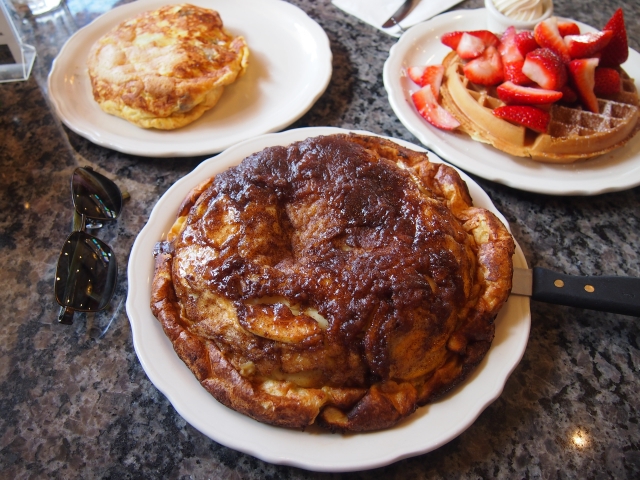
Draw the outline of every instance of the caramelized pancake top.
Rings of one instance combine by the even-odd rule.
[[[198,188],[185,202],[170,238],[158,251],[152,306],[178,352],[206,388],[223,403],[266,423],[301,428],[315,421],[332,429],[359,431],[389,427],[421,405],[452,388],[483,358],[493,338],[493,319],[510,291],[513,239],[491,212],[473,207],[465,184],[451,167],[430,163],[426,156],[377,137],[340,135],[314,138],[286,147],[272,147],[253,155]]]

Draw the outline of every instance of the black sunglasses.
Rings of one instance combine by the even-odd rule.
[[[71,184],[72,196],[74,207],[73,231],[66,240],[59,257],[55,279],[55,294],[57,302],[61,307],[58,317],[59,324],[73,324],[74,311],[85,312],[96,312],[106,308],[115,292],[118,268],[115,255],[111,247],[99,239],[87,233],[85,229],[101,228],[104,222],[111,222],[117,219],[122,209],[123,196],[117,185],[111,180],[87,167],[78,167],[73,174]]]

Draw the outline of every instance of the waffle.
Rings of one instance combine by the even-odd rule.
[[[463,62],[453,50],[444,60],[445,74],[441,88],[442,104],[461,124],[460,129],[475,140],[489,144],[509,154],[549,163],[572,163],[604,154],[622,146],[636,134],[640,127],[638,120],[639,112],[638,94],[633,80],[622,70],[623,87],[620,93],[606,98],[598,98],[599,114],[555,103],[550,110],[551,118],[548,133],[539,134],[519,125],[514,124],[493,115],[492,110],[505,104],[498,97],[495,87],[487,87],[471,83],[463,74]]]

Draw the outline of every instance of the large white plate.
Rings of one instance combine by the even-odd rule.
[[[640,134],[625,146],[610,153],[587,161],[571,165],[561,165],[545,164],[506,154],[488,145],[474,141],[466,135],[449,133],[431,126],[418,114],[413,105],[410,96],[418,87],[404,74],[405,68],[414,65],[439,64],[450,50],[440,42],[441,35],[452,30],[473,30],[482,29],[486,22],[486,9],[452,11],[410,28],[391,49],[384,67],[383,79],[391,107],[405,127],[427,147],[448,161],[475,175],[522,190],[555,195],[592,195],[631,188],[640,184]],[[630,76],[640,82],[640,54],[630,48],[629,60],[623,66]],[[594,30],[587,25],[577,22],[583,31]],[[640,83],[635,84],[640,90]]]
[[[248,155],[269,146],[286,145],[308,137],[346,131],[327,127],[316,127],[266,135],[241,143],[202,163],[191,173],[174,184],[155,205],[148,222],[135,241],[129,261],[127,311],[132,326],[134,346],[145,372],[158,389],[164,393],[182,417],[205,435],[226,446],[249,454],[271,463],[290,465],[317,471],[351,471],[379,467],[401,459],[430,451],[450,441],[471,425],[482,411],[499,396],[508,377],[523,355],[528,339],[530,324],[529,298],[511,297],[496,320],[496,336],[490,351],[471,378],[444,399],[418,410],[411,418],[392,429],[373,433],[350,435],[298,431],[264,425],[221,405],[202,387],[176,354],[150,310],[150,292],[154,266],[152,252],[155,244],[166,237],[182,200],[191,189],[206,179],[238,163]],[[492,210],[506,223],[483,190],[466,175],[462,174],[469,186],[475,204]],[[515,266],[526,267],[524,255],[518,246],[514,260]],[[400,143],[418,149],[415,145],[396,140]]]
[[[53,64],[48,83],[49,95],[62,121],[73,131],[99,145],[126,153],[154,157],[190,156],[217,153],[238,142],[265,133],[278,131],[289,125],[306,113],[325,90],[330,80],[332,71],[332,55],[326,34],[320,26],[297,7],[281,0],[192,0],[192,4],[218,10],[226,27],[233,35],[243,35],[250,49],[249,69],[237,82],[227,87],[218,104],[194,123],[174,131],[146,130],[135,126],[124,120],[104,113],[93,99],[85,62],[91,45],[117,24],[143,11],[155,9],[173,0],[141,0],[112,9],[74,34],[65,45]]]

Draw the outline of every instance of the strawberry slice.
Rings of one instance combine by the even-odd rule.
[[[457,31],[449,32],[442,35],[441,42],[452,49],[456,51],[463,33],[467,33],[481,39],[485,47],[492,46],[498,46],[500,42],[499,38],[493,33],[487,30],[468,31],[470,32]]]
[[[524,74],[523,71],[524,60],[518,60],[520,61],[506,62],[503,61],[503,66],[504,80],[513,82],[514,84],[521,85],[527,85],[532,83],[531,79]]]
[[[597,95],[612,95],[621,92],[621,79],[618,71],[611,68],[599,67],[595,69],[594,84],[594,93]]]
[[[535,39],[534,34],[530,31],[523,31],[517,33],[515,37],[515,41],[516,45],[520,52],[523,57],[528,53],[540,47]]]
[[[432,91],[436,99],[438,99],[441,85],[445,69],[444,65],[440,64],[436,65],[427,66],[422,77],[423,86],[427,85],[431,86]]]
[[[515,39],[517,34],[514,26],[509,26],[500,39],[500,44],[498,50],[502,58],[503,66],[504,79],[517,84],[526,84],[531,83],[530,79],[521,71],[524,63],[524,58],[517,46]]]
[[[563,37],[570,35],[580,35],[580,30],[579,26],[575,23],[571,21],[560,21],[560,19],[557,23],[559,33]]]
[[[412,66],[407,68],[407,74],[412,81],[421,87],[427,85],[431,85],[435,96],[438,98],[443,75],[445,70],[443,65],[439,64],[440,65],[418,66]]]
[[[464,32],[460,31],[451,31],[453,32],[448,32],[442,35],[440,42],[454,50],[457,48],[461,37]]]
[[[522,69],[523,74],[544,89],[553,90],[559,90],[566,84],[567,78],[567,73],[566,68],[562,60],[553,50],[546,48],[539,48],[527,54]]]
[[[500,39],[500,45],[498,46],[498,50],[501,55],[503,62],[513,62],[523,60],[524,56],[520,52],[515,41],[516,33],[515,27],[509,26]]]
[[[568,64],[569,72],[582,104],[589,110],[595,113],[599,113],[598,101],[594,92],[595,78],[595,70],[600,60],[596,58],[590,58],[588,59],[577,59],[573,60]]]
[[[569,55],[567,47],[562,37],[559,32],[557,22],[557,17],[550,17],[538,23],[534,28],[534,37],[540,47],[551,49],[559,55],[564,62],[569,62],[571,59]]]
[[[576,103],[578,100],[578,96],[574,89],[569,86],[570,85],[566,85],[562,87],[561,91],[563,95],[561,101],[562,103],[570,105]]]
[[[468,33],[464,32],[461,37],[457,47],[456,51],[461,58],[467,60],[476,58],[480,56],[484,51],[486,47],[483,41],[479,38],[475,36]]]
[[[612,31],[612,37],[607,46],[602,51],[602,61],[601,66],[610,67],[615,67],[620,65],[628,59],[628,42],[623,12],[620,7],[607,23],[602,31]]]
[[[542,105],[554,103],[562,98],[562,92],[532,87],[517,85],[512,82],[507,81],[497,87],[497,93],[499,98],[508,105],[520,104],[518,105]]]
[[[500,40],[493,32],[486,30],[479,30],[475,31],[468,32],[471,34],[481,39],[486,47],[492,46],[496,47],[500,44]]]
[[[500,54],[494,46],[488,46],[480,57],[469,61],[463,68],[464,74],[471,82],[486,86],[495,85],[502,82],[504,78],[503,66]]]
[[[608,45],[614,33],[606,30],[601,32],[592,32],[579,35],[568,35],[564,37],[564,40],[568,50],[569,54],[572,59],[581,58],[588,58],[592,57]]]
[[[540,133],[546,133],[547,131],[550,120],[550,114],[546,111],[536,107],[519,105],[515,105],[511,106],[502,106],[493,110],[493,114],[498,117],[524,126]]]
[[[420,115],[424,118],[431,124],[438,128],[446,130],[453,130],[461,125],[450,113],[437,103],[436,98],[433,94],[432,87],[429,84],[412,94],[411,98]]]
[[[425,86],[422,83],[422,77],[427,67],[419,66],[411,66],[406,69],[407,74],[412,81],[416,84],[420,86]]]

